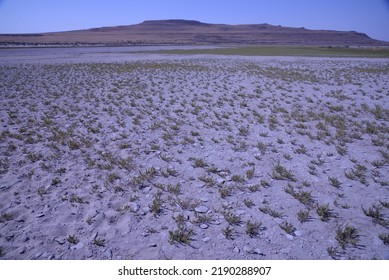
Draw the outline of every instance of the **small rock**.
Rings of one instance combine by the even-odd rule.
[[[132,212],[136,212],[139,211],[140,207],[137,203],[133,202],[130,202],[129,205],[129,207]]]
[[[82,242],[78,242],[78,243],[70,248],[73,250],[79,250],[83,248],[84,247],[84,243]]]
[[[23,217],[19,217],[15,219],[15,221],[20,223],[24,223],[25,221]]]
[[[223,178],[219,178],[216,180],[217,184],[221,184],[225,183],[225,179]]]
[[[279,218],[274,218],[274,220],[277,224],[281,224],[283,221],[283,219]]]
[[[211,239],[210,237],[204,237],[206,238],[202,238],[202,241],[205,243],[209,242]]]
[[[287,239],[292,241],[294,238],[292,235],[286,234],[286,237]]]
[[[60,239],[56,238],[53,240],[55,241],[60,245],[61,245],[65,244],[65,240],[64,239]]]
[[[245,214],[247,212],[244,210],[239,210],[236,212],[238,216]]]
[[[113,254],[111,249],[109,249],[105,251],[104,254],[108,259],[112,259]]]
[[[150,193],[150,192],[152,188],[150,186],[146,186],[143,185],[139,187],[141,188],[143,193],[147,194]]]
[[[195,211],[199,213],[206,213],[209,209],[208,207],[204,206],[199,206],[195,208]]]
[[[245,252],[250,254],[253,253],[253,249],[254,250],[251,246],[247,245],[246,244],[243,248],[243,252],[244,250]]]
[[[37,215],[36,218],[40,218],[45,216],[44,213],[41,213]]]
[[[42,254],[42,258],[44,259],[48,259],[50,255],[50,254],[46,252]]]
[[[34,255],[35,258],[38,258],[43,254],[39,252]]]
[[[297,230],[293,233],[297,236],[300,237],[304,234],[300,231],[298,230]]]
[[[233,252],[238,253],[240,252],[240,250],[236,245],[233,250]]]
[[[287,254],[288,254],[292,251],[288,248],[284,248],[280,250],[280,253]]]
[[[26,252],[27,248],[25,247],[23,247],[19,249],[18,252],[20,254],[24,254]]]
[[[207,202],[210,200],[208,198],[204,197],[203,196],[200,200],[203,202]]]
[[[206,224],[201,224],[200,227],[202,229],[207,229],[209,226]]]
[[[254,254],[263,255],[262,251],[258,248],[257,248],[255,249],[254,249],[252,253]]]
[[[151,243],[147,246],[151,248],[153,247],[157,247],[157,244],[155,243]]]
[[[13,233],[12,235],[10,235],[6,236],[6,240],[9,241],[11,241],[14,237]]]
[[[141,212],[143,216],[144,215],[147,214],[149,212],[150,208],[148,207],[143,207]]]

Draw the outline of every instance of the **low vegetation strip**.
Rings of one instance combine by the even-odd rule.
[[[230,55],[257,56],[309,56],[342,57],[373,57],[382,58],[389,57],[389,48],[382,47],[378,48],[368,47],[370,48],[348,47],[322,47],[300,46],[246,46],[242,47],[227,47],[207,49],[164,50],[158,51],[158,53],[167,54],[184,54],[188,55],[193,54]]]

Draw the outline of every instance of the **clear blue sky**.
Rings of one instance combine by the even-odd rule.
[[[245,23],[266,23],[294,27],[304,27],[310,29],[325,29],[363,32],[375,39],[389,41],[389,0],[266,0],[0,0],[0,33],[22,33],[60,31],[97,27],[134,24],[151,19],[192,19],[210,23],[240,24]]]

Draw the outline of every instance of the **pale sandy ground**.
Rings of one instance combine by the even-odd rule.
[[[389,60],[285,57],[172,56],[167,55],[82,52],[75,54],[70,51],[58,55],[41,50],[40,54],[0,53],[0,254],[2,259],[347,259],[389,259],[389,253],[389,127]]]

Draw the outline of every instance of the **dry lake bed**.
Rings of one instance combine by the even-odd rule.
[[[153,53],[92,49],[40,49],[0,50],[0,259],[389,259],[389,59],[367,58],[222,56],[214,55],[173,55]]]

